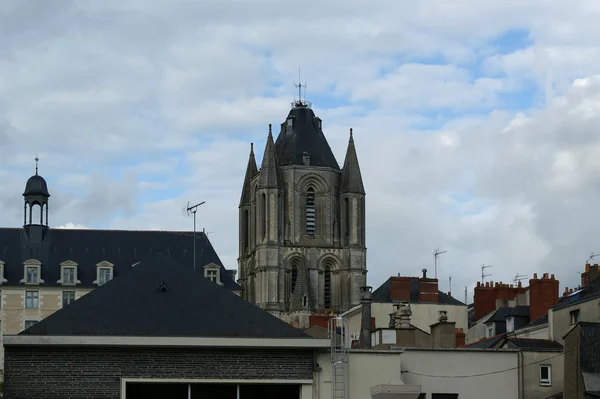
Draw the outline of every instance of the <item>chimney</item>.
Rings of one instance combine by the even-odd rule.
[[[393,301],[410,302],[410,286],[411,278],[398,276],[399,277],[390,277],[391,299]]]
[[[422,269],[423,277],[419,281],[419,302],[438,303],[438,279],[433,279],[427,277],[427,269]]]
[[[474,289],[474,309],[475,321],[480,319],[492,311],[496,310],[496,300],[494,288],[487,281],[484,285],[477,281],[477,285]]]
[[[559,282],[553,274],[549,277],[548,273],[544,273],[541,279],[537,279],[537,272],[533,279],[529,280],[530,321],[535,320],[547,314],[548,309],[557,304],[559,297]]]
[[[410,321],[412,313],[409,302],[402,302],[404,303],[394,305],[395,310],[394,314],[395,322],[394,327],[397,329],[411,329]]]
[[[464,346],[466,343],[466,335],[463,330],[463,328],[457,328],[456,331],[456,348]]]
[[[433,324],[430,326],[431,332],[432,348],[455,348],[456,346],[457,337],[455,325],[455,322],[448,322],[447,311],[445,310],[440,310],[439,312],[438,323]]]
[[[361,303],[362,311],[361,328],[359,346],[363,349],[371,349],[371,333],[372,321],[371,314],[372,292],[372,286],[365,286],[361,288]]]
[[[586,268],[584,273],[581,274],[581,286],[584,287],[594,283],[596,279],[600,276],[598,264],[590,265],[591,264],[586,264]]]

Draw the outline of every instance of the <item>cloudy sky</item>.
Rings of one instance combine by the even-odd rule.
[[[439,258],[440,289],[447,291],[451,275],[453,293],[461,300],[480,278],[482,264],[492,264],[493,281],[512,282],[515,274],[554,273],[564,286],[576,286],[589,254],[600,250],[597,228],[600,217],[600,3],[596,0],[516,0],[494,1],[466,0],[353,0],[295,3],[280,0],[158,1],[41,1],[3,0],[0,9],[0,226],[21,226],[24,181],[34,172],[34,157],[39,153],[41,174],[48,179],[51,192],[51,226],[123,229],[192,229],[192,220],[181,212],[187,202],[207,201],[198,212],[198,225],[205,229],[227,268],[236,268],[238,202],[250,145],[254,141],[260,162],[269,124],[282,123],[294,98],[299,66],[308,85],[306,91],[339,163],[343,163],[349,128],[353,127],[367,195],[368,282],[376,287],[392,274],[419,275],[422,268],[433,269],[433,248],[449,251]]]

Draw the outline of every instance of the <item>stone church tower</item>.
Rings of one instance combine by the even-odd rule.
[[[351,129],[344,165],[341,170],[322,131],[322,120],[316,116],[307,101],[295,101],[275,142],[270,127],[260,170],[257,167],[252,144],[239,207],[239,282],[242,287],[244,298],[288,322],[299,322],[301,327],[307,326],[309,313],[324,310],[340,313],[360,303],[360,287],[366,285],[365,193]]]

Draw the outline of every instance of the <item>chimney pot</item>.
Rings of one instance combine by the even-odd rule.
[[[533,279],[537,279],[538,277],[537,278],[537,273],[534,273],[533,278]]]
[[[478,280],[477,285],[478,288],[479,286],[480,288],[481,284]]]
[[[423,277],[423,279],[427,278],[426,272],[427,274],[427,269],[423,268],[425,269],[422,269]]]
[[[517,287],[520,288],[522,287],[522,285],[521,281],[519,281]]]

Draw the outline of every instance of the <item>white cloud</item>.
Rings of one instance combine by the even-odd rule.
[[[293,8],[281,1],[259,0],[250,8],[241,0],[163,3],[158,1],[25,3],[5,0],[0,18],[0,180],[0,225],[19,226],[22,221],[22,189],[33,168],[33,158],[39,152],[41,173],[49,179],[51,194],[51,221],[60,227],[190,229],[193,222],[180,211],[187,201],[208,201],[198,213],[198,225],[212,232],[210,239],[228,267],[237,267],[237,206],[250,142],[255,142],[259,161],[270,122],[276,133],[293,97],[298,65],[308,82],[307,93],[324,124],[325,132],[339,162],[343,163],[349,128],[353,126],[367,194],[369,280],[375,286],[395,273],[417,274],[433,264],[433,247],[449,250],[440,259],[441,289],[451,273],[454,287],[472,286],[482,263],[493,264],[493,280],[509,281],[516,273],[551,272],[567,285],[574,286],[589,252],[598,250],[594,237],[599,218],[596,208],[600,188],[599,125],[600,77],[595,76],[600,59],[598,2],[592,0],[483,2],[474,0],[417,2],[334,0],[312,7]],[[496,39],[517,30],[527,39],[499,53]],[[524,89],[532,104],[518,96]]]

